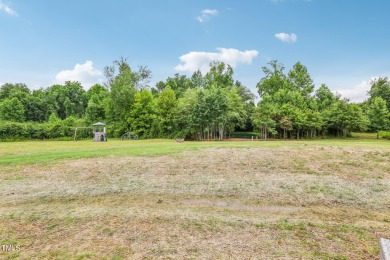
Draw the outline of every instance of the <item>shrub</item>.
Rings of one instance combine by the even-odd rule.
[[[381,138],[390,139],[390,131],[380,131],[379,134],[380,139]]]
[[[45,123],[27,122],[22,123],[16,122],[4,121],[0,121],[0,140],[3,141],[27,140],[34,139],[54,139],[69,140],[73,139],[75,126],[83,126],[83,122],[79,120],[75,120],[74,118],[69,118],[64,120],[53,120]],[[92,137],[92,129],[86,128],[80,128],[77,132],[77,138],[79,139]]]

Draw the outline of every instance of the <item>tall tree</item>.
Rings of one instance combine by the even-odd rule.
[[[226,124],[228,121],[228,106],[227,89],[212,85],[204,91],[199,93],[198,100],[195,106],[194,114],[195,122],[197,123],[199,139],[221,139],[225,136]]]
[[[59,118],[63,120],[70,116],[78,117],[79,118],[83,116],[88,103],[87,97],[85,91],[79,82],[66,81],[64,85],[54,85],[48,88],[46,92],[47,96],[47,100],[49,107],[50,113],[55,112]]]
[[[313,81],[306,67],[299,62],[297,62],[289,72],[288,74],[288,78],[292,87],[300,92],[303,96],[308,97],[314,90],[314,86]]]
[[[157,107],[159,118],[159,126],[160,132],[162,137],[172,137],[176,136],[178,130],[177,129],[175,118],[177,103],[175,92],[168,85],[159,95],[157,101]]]
[[[36,96],[31,95],[27,95],[25,99],[22,102],[24,106],[25,114],[26,121],[31,121],[42,122],[47,121],[49,115],[48,112],[48,106],[44,99],[42,99]]]
[[[161,92],[166,88],[168,87],[175,92],[176,98],[178,98],[182,97],[184,93],[187,89],[192,88],[194,87],[194,83],[188,78],[185,75],[175,74],[175,77],[171,78],[170,76],[166,81],[166,82],[161,81],[156,84],[156,92]]]
[[[259,103],[254,112],[251,118],[254,126],[258,129],[263,139],[267,140],[270,132],[271,134],[276,132],[276,122],[273,118],[276,113],[276,109],[269,95],[265,94],[262,99]]]
[[[198,121],[195,117],[195,108],[199,100],[200,93],[202,92],[200,88],[194,88],[192,89],[188,89],[184,92],[183,97],[179,98],[177,102],[177,108],[175,114],[175,122],[178,127],[179,131],[177,136],[183,138],[188,136],[195,139],[197,137]]]
[[[106,117],[106,109],[108,101],[109,95],[109,94],[108,90],[104,87],[98,84],[96,84],[90,88],[87,92],[86,95],[88,99],[88,105],[85,114],[85,118],[88,124],[90,124],[99,121],[105,121]]]
[[[286,74],[285,76],[284,71],[285,67],[281,64],[277,63],[279,62],[275,60],[268,62],[269,67],[265,67],[267,66],[262,67],[263,72],[265,75],[257,84],[258,94],[259,92],[260,97],[262,97],[266,94],[272,96],[280,89],[284,88],[288,84]]]
[[[156,103],[155,102],[152,94],[148,89],[143,89],[136,93],[134,100],[134,104],[130,112],[130,116],[128,119],[132,131],[136,132],[140,137],[144,138],[148,138],[152,137],[156,134],[157,130],[153,128],[156,121],[157,115]]]
[[[108,97],[109,93],[108,89],[103,86],[99,84],[95,84],[86,92],[86,96],[89,102],[90,98],[95,95],[96,96],[100,99],[98,100],[103,100]]]
[[[386,101],[388,110],[390,111],[390,82],[388,78],[386,77],[382,78],[379,78],[375,80],[371,81],[371,88],[369,92],[368,93],[370,97],[370,100],[373,99],[377,98],[375,97],[380,97],[384,100]]]
[[[328,108],[331,105],[335,102],[340,99],[340,97],[333,94],[329,88],[324,84],[322,84],[317,90],[315,93],[315,97],[317,101],[318,107],[319,110],[321,111]]]
[[[194,72],[191,78],[192,84],[193,82],[194,87],[199,88],[203,88],[205,84],[205,78],[203,76],[201,71],[200,70],[196,70],[198,71]]]
[[[245,103],[253,103],[255,99],[255,96],[249,88],[243,85],[240,81],[236,81],[234,85],[235,89],[236,87],[237,92],[241,98]]]
[[[246,127],[246,121],[248,117],[248,113],[247,115],[248,110],[246,108],[248,104],[244,102],[242,98],[239,93],[239,89],[235,86],[233,87],[227,91],[228,105],[226,129],[226,135],[230,135],[237,127],[242,129]]]
[[[0,102],[0,118],[4,120],[14,121],[17,122],[21,122],[25,121],[25,113],[24,108],[22,102],[16,97],[12,97],[14,98],[7,98]]]
[[[204,87],[209,87],[213,85],[216,85],[227,88],[231,88],[234,84],[233,75],[233,70],[231,66],[222,62],[218,61],[214,61],[210,63],[210,68],[209,72],[205,75],[205,83]]]
[[[370,129],[377,132],[377,138],[379,138],[379,131],[382,130],[386,130],[390,128],[390,114],[386,104],[386,101],[384,100],[380,97],[376,97],[371,100],[371,101],[368,112],[368,116],[370,121]]]
[[[367,116],[363,112],[360,106],[356,104],[350,104],[345,100],[340,100],[335,102],[326,110],[324,110],[324,120],[328,129],[328,131],[336,135],[345,137],[353,131],[366,131],[369,123]]]
[[[105,74],[107,78],[106,86],[110,91],[109,98],[108,98],[106,114],[115,131],[114,135],[119,136],[130,129],[130,125],[128,120],[131,115],[131,111],[134,104],[134,96],[137,92],[137,90],[147,88],[146,81],[147,83],[152,75],[143,67],[137,72],[133,72],[126,59],[122,58],[120,60],[114,61],[114,64],[105,68]],[[115,74],[117,68],[119,73]]]
[[[72,81],[66,81],[64,85],[67,98],[65,108],[67,112],[67,116],[70,116],[81,117],[84,115],[88,102],[86,94],[86,92],[83,87],[79,82],[75,81],[71,82]]]
[[[32,95],[29,90],[25,88],[24,84],[22,84],[22,87],[16,87],[12,89],[12,90],[8,92],[8,99],[15,97],[23,104],[24,112],[24,119],[27,121],[33,121],[42,122],[48,119],[47,104],[44,99],[44,96]]]
[[[7,98],[11,96],[13,92],[22,92],[28,94],[30,94],[30,91],[28,87],[23,83],[18,83],[14,84],[8,83],[4,83],[0,88],[0,101]]]

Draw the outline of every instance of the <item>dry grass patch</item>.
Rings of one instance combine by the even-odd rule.
[[[301,146],[292,147],[266,148],[212,148],[178,153],[167,156],[151,157],[111,157],[71,160],[45,165],[20,166],[17,171],[5,170],[0,177],[0,195],[3,199],[0,203],[0,242],[21,245],[21,252],[1,253],[0,257],[85,259],[92,258],[117,258],[152,259],[157,258],[202,259],[251,258],[268,259],[272,258],[301,259],[365,259],[378,257],[378,237],[390,237],[390,162],[386,159],[390,150],[353,147]]]

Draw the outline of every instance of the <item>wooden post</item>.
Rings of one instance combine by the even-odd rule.
[[[390,240],[389,240],[382,238],[380,239],[380,243],[381,251],[380,260],[390,260]]]
[[[77,126],[75,129],[74,138],[75,143],[77,140]]]

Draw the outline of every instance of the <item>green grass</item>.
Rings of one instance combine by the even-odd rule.
[[[292,147],[298,147],[303,145],[314,146],[320,145],[325,146],[381,148],[385,149],[390,147],[390,143],[388,140],[366,139],[357,139],[352,139],[307,140],[298,140],[258,141],[248,141],[244,142],[224,141],[211,141],[199,142],[193,141],[181,143],[177,143],[173,140],[159,139],[131,141],[123,141],[111,139],[110,141],[102,143],[95,143],[89,140],[75,142],[71,141],[35,141],[13,142],[0,142],[0,165],[16,165],[48,163],[60,160],[69,159],[91,158],[113,156],[158,156],[207,148],[240,148],[263,147],[279,147],[283,146]]]
[[[352,138],[365,139],[377,139],[377,133],[353,133],[352,136]]]

